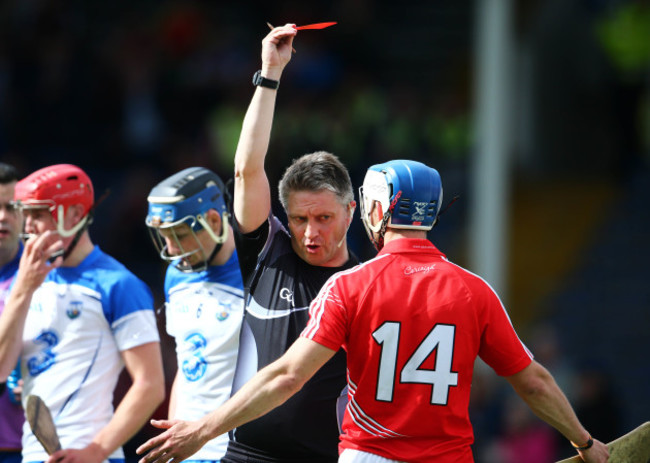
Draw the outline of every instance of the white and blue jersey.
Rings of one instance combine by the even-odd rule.
[[[24,329],[21,368],[24,381],[23,402],[31,394],[39,395],[50,409],[60,438],[62,448],[82,448],[88,445],[96,434],[109,422],[113,414],[113,392],[124,365],[120,352],[148,343],[159,341],[153,308],[153,300],[149,288],[116,260],[103,252],[97,247],[76,267],[62,267],[52,270],[32,297]],[[47,455],[26,424],[23,429],[23,462],[46,461]],[[119,447],[109,458],[123,458],[123,451]]]
[[[216,408],[230,397],[237,358],[240,332],[243,314],[243,285],[236,253],[222,266],[211,266],[202,272],[184,273],[172,265],[168,266],[165,282],[166,306],[166,331],[175,338],[178,369],[175,391],[176,396],[175,419],[197,420]],[[218,461],[225,453],[229,437],[225,434],[205,444],[189,461]]]

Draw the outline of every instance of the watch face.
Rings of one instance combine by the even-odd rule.
[[[272,89],[277,89],[279,86],[279,81],[264,78],[261,74],[261,70],[258,70],[253,77],[253,84],[256,86],[261,86]]]
[[[253,84],[256,86],[260,85],[262,78],[261,74],[261,70],[259,70],[254,74],[253,79]]]

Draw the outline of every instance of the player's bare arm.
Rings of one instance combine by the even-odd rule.
[[[65,449],[51,455],[47,463],[100,463],[106,460],[115,449],[122,445],[142,427],[164,398],[164,379],[159,342],[151,342],[127,350],[122,353],[126,368],[132,380],[132,384],[116,409],[113,418],[95,437],[92,443],[82,449]]]
[[[242,232],[246,233],[256,229],[267,219],[271,206],[271,196],[269,183],[264,167],[265,158],[268,149],[273,119],[277,90],[258,85],[244,119],[235,158],[234,214]],[[284,68],[291,59],[292,45],[297,30],[289,24],[281,27],[274,28],[262,41],[262,76],[268,79],[279,81]]]
[[[22,347],[22,338],[26,316],[34,292],[40,286],[51,269],[58,267],[62,264],[62,257],[57,258],[52,262],[48,262],[52,254],[63,246],[59,236],[56,232],[48,231],[27,241],[20,262],[14,285],[6,302],[6,306],[0,318],[0,379],[4,379],[8,376],[15,366]]]
[[[168,415],[168,419],[172,419],[175,415],[176,411],[177,395],[177,386],[179,379],[180,370],[178,369],[171,386],[169,398]]]
[[[234,428],[263,415],[283,403],[300,389],[336,352],[308,339],[298,338],[282,357],[261,370],[221,407],[197,421],[151,421],[154,426],[168,430],[151,439],[137,449],[138,455],[148,452],[138,463],[160,463],[170,461],[182,461],[196,452],[209,440]]]
[[[563,392],[559,388],[551,375],[542,365],[534,361],[530,365],[518,373],[506,378],[520,397],[525,401],[534,413],[565,436],[569,441],[579,446],[586,444],[591,437],[586,429],[582,426]],[[593,445],[588,450],[579,450],[580,456],[585,462],[594,463],[606,463],[609,453],[606,445],[593,438]]]

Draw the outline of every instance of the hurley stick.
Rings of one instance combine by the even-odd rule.
[[[638,427],[626,434],[607,444],[610,454],[608,463],[648,463],[650,460],[650,421],[644,423]],[[556,463],[577,463],[583,460],[577,455],[570,458],[562,460]]]
[[[33,433],[49,455],[61,449],[60,443],[52,417],[49,409],[39,396],[33,395],[27,396],[26,415],[27,420],[31,427]]]

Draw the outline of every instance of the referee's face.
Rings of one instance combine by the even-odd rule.
[[[287,207],[288,225],[290,229],[293,249],[303,260],[312,265],[328,267],[335,267],[343,265],[349,259],[346,238],[347,231],[351,221],[355,204],[343,205],[332,191],[325,190],[317,191],[294,191],[289,194]]]

